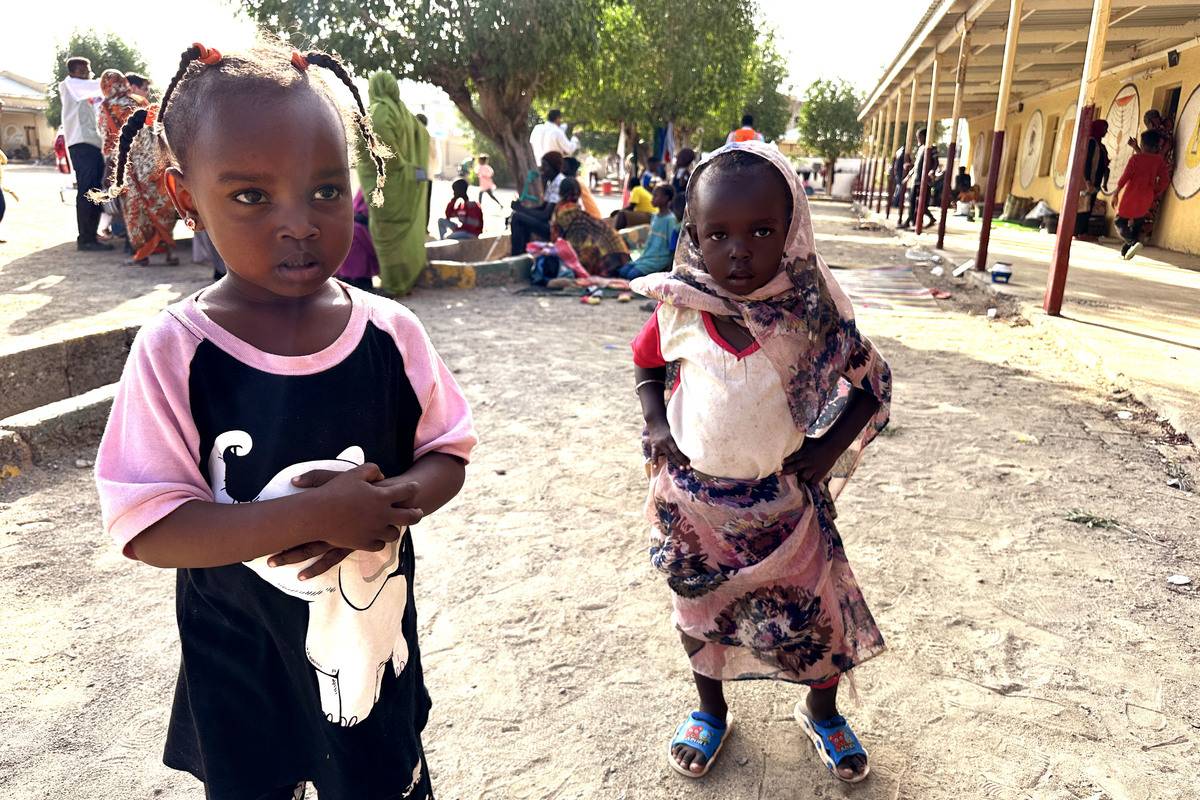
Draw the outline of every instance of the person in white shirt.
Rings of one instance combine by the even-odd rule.
[[[87,198],[88,191],[103,189],[105,166],[101,151],[102,141],[97,125],[96,109],[102,98],[99,81],[93,80],[90,61],[82,57],[72,57],[66,61],[68,77],[59,84],[64,135],[76,176],[77,249],[83,251],[97,251],[112,250],[113,246],[97,241],[97,235],[102,209]]]
[[[539,164],[546,153],[551,152],[558,152],[564,157],[573,155],[579,147],[578,137],[572,137],[568,139],[565,130],[565,124],[562,120],[562,112],[558,109],[551,109],[547,116],[547,121],[535,126],[531,133],[530,140],[535,158]]]

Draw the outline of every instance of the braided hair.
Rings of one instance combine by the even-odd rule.
[[[331,101],[345,122],[348,116],[356,130],[347,132],[347,139],[359,136],[378,174],[377,187],[371,201],[378,206],[382,201],[381,189],[385,180],[385,162],[392,154],[374,135],[362,97],[349,72],[337,57],[321,50],[298,55],[277,40],[264,39],[245,53],[225,55],[196,43],[181,53],[179,67],[164,91],[153,129],[160,156],[171,163],[182,165],[186,162],[194,133],[202,121],[204,112],[218,96],[285,90],[297,84],[308,86]],[[111,185],[106,191],[89,193],[89,200],[100,202],[116,198],[124,191],[129,151],[137,135],[147,126],[147,111],[141,108],[127,120],[121,131],[117,161]],[[321,81],[310,81],[306,76],[308,64],[327,68],[350,92],[357,107],[348,114]]]

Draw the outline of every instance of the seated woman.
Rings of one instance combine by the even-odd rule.
[[[565,238],[575,251],[582,266],[592,275],[613,276],[631,259],[628,247],[623,238],[611,225],[590,215],[580,204],[581,186],[575,178],[567,178],[562,183],[560,189],[561,198],[552,221],[552,239]]]
[[[542,157],[540,174],[545,191],[540,204],[530,206],[519,200],[513,203],[513,213],[510,219],[511,233],[511,255],[519,255],[525,253],[526,245],[535,236],[545,239],[550,237],[550,220],[560,199],[560,186],[565,177],[562,175],[563,157],[561,153],[550,151]]]

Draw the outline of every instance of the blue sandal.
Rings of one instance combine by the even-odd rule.
[[[795,707],[794,715],[813,744],[818,756],[836,778],[846,783],[859,783],[870,774],[870,765],[868,761],[861,773],[852,778],[843,778],[836,768],[847,758],[857,754],[867,759],[869,756],[844,718],[839,715],[818,723],[811,718],[802,699]]]
[[[733,726],[732,712],[727,715],[724,728],[720,727],[720,720],[713,716],[700,711],[693,711],[685,721],[679,725],[673,738],[668,747],[667,755],[669,763],[675,771],[687,777],[695,779],[705,776],[710,770]],[[702,753],[705,758],[702,772],[695,773],[679,764],[672,751],[679,744],[685,745]]]

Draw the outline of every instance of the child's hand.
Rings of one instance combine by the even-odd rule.
[[[336,547],[324,541],[308,542],[277,554],[268,560],[269,566],[274,567],[289,565],[299,563],[320,556],[320,558],[300,572],[297,577],[301,580],[305,580],[321,575],[338,564],[354,551],[347,548]]]
[[[332,548],[377,551],[400,537],[398,528],[415,524],[423,518],[423,511],[410,505],[419,490],[419,485],[411,481],[386,481],[377,465],[369,463],[340,473],[316,470],[293,479],[293,485],[303,488],[314,488],[320,495],[320,507],[324,516],[330,520],[330,533],[324,541]]]
[[[814,483],[821,481],[831,472],[840,455],[839,451],[824,438],[806,438],[799,450],[789,456],[784,460],[782,472],[786,474],[794,474],[805,482]]]
[[[650,454],[651,460],[656,461],[660,458],[664,458],[678,466],[688,466],[690,461],[686,455],[682,453],[674,439],[666,420],[648,423],[647,429],[650,448]]]

